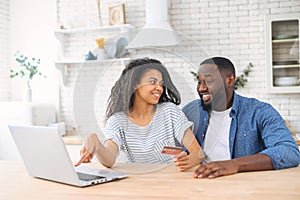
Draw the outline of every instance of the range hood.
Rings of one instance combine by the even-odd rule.
[[[136,35],[130,42],[127,48],[130,49],[134,48],[151,47],[174,46],[178,44],[178,37],[176,32],[172,28],[168,21],[168,0],[145,0],[146,12],[146,24]]]

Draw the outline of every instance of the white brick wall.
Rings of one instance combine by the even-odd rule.
[[[271,94],[267,92],[267,76],[265,56],[265,16],[270,14],[299,13],[300,7],[300,1],[296,0],[216,0],[170,0],[170,6],[169,13],[170,21],[175,30],[181,33],[181,39],[186,46],[178,48],[170,48],[171,52],[175,52],[192,61],[192,64],[197,65],[206,57],[220,55],[228,57],[233,61],[237,69],[237,75],[251,62],[254,66],[253,71],[248,79],[248,85],[244,88],[240,88],[238,92],[247,96],[254,97],[270,103],[279,111],[285,120],[287,125],[293,133],[300,133],[300,94]],[[188,66],[183,60],[172,54],[160,51],[143,51],[130,52],[130,57],[141,57],[145,55],[160,59],[169,69],[177,72],[185,79],[188,86],[183,86],[178,77],[175,78],[177,81],[176,85],[180,88],[183,97],[189,96],[184,102],[189,100],[195,93],[195,86],[191,80],[192,78],[189,72],[194,66]],[[59,21],[65,21],[67,17],[72,23],[73,27],[79,27],[86,26],[87,22],[95,20],[97,17],[96,5],[94,1],[74,0],[58,0],[58,15]],[[126,0],[120,1],[115,0],[111,1],[103,1],[102,12],[103,25],[107,24],[108,6],[120,3],[125,3],[126,15],[126,22],[137,27],[143,27],[145,20],[145,15],[144,0]],[[74,126],[73,105],[73,89],[79,67],[73,66],[68,69],[71,75],[68,86],[61,88],[61,100],[62,119],[65,119],[69,127]],[[122,65],[117,63],[105,72],[113,75],[113,79],[109,79],[109,75],[105,76],[105,83],[100,83],[99,90],[105,89],[102,92],[96,91],[96,98],[95,102],[104,102],[108,95],[109,90],[114,80],[120,72]],[[78,57],[90,49],[94,48],[93,40],[89,39],[85,41],[76,36],[69,42],[76,46],[68,46],[66,55]],[[78,117],[81,121],[77,128],[83,133],[99,130],[97,126],[94,122],[89,121],[89,116],[83,111]],[[103,70],[102,66],[81,67],[81,69],[87,70],[86,74],[87,78],[94,73],[99,73]],[[105,105],[95,103],[96,120],[101,124],[101,115],[104,111]],[[84,101],[84,88],[82,88],[76,97],[80,101]],[[104,98],[100,98],[101,94],[105,94]],[[187,90],[189,86],[193,91]],[[89,36],[86,38],[92,38],[95,36]]]
[[[10,68],[9,63],[9,51],[10,53],[9,44],[9,20],[10,22],[9,15],[9,1],[5,0],[0,0],[0,101],[6,101],[10,99],[10,87],[9,68]]]

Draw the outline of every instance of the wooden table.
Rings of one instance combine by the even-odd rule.
[[[80,136],[77,134],[71,134],[63,136],[63,140],[66,145],[82,145],[82,142]]]
[[[282,200],[295,199],[300,200],[300,167],[287,169],[284,170],[240,173],[215,179],[196,179],[192,178],[192,170],[185,172],[178,172],[176,168],[172,165],[139,165],[117,164],[114,169],[129,171],[129,177],[125,179],[84,188],[80,188],[59,183],[52,182],[30,177],[21,162],[13,161],[0,161],[0,185],[0,200],[13,200],[17,199],[28,200],[45,200],[49,199],[54,200],[65,199],[75,200],[80,199],[93,200],[95,199],[100,200],[107,199],[111,200],[144,199],[178,199],[182,200],[189,199],[198,199],[203,200],[208,199],[212,199],[216,200],[221,199],[240,199],[244,200],[249,199],[253,200],[266,199],[277,199]],[[91,163],[91,167],[102,167],[97,163]]]
[[[295,135],[293,136],[297,145],[300,146],[300,139],[299,141],[298,137],[296,137]],[[299,148],[300,148],[300,147],[299,146]]]

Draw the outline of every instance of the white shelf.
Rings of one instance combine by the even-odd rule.
[[[114,59],[96,60],[87,60],[89,61],[81,60],[67,60],[54,62],[57,69],[61,72],[63,84],[66,86],[67,85],[68,67],[70,67],[76,65],[84,66],[85,65],[100,65],[104,63],[121,62],[123,67],[125,61],[129,61],[131,59],[129,58],[116,58]]]
[[[299,93],[300,89],[300,86],[271,86],[272,92],[275,93]]]
[[[59,57],[65,57],[65,49],[68,36],[69,37],[73,35],[74,34],[79,34],[79,36],[83,38],[88,37],[87,34],[94,33],[99,34],[103,33],[107,33],[110,35],[114,35],[114,34],[109,32],[114,31],[126,38],[131,34],[131,30],[135,30],[133,26],[128,24],[122,24],[124,25],[106,26],[91,28],[87,28],[67,29],[59,29],[54,31],[55,35],[59,42],[59,45],[60,53]],[[106,38],[107,41],[110,38]]]
[[[122,24],[124,25],[106,26],[92,28],[88,28],[66,29],[59,29],[55,31],[54,30],[55,35],[58,40],[60,44],[60,48],[59,46],[61,52],[59,56],[60,57],[65,59],[55,62],[55,65],[57,69],[61,72],[63,84],[66,86],[67,84],[68,68],[72,66],[97,65],[103,65],[103,63],[122,62],[123,66],[125,61],[129,60],[129,58],[116,58],[100,60],[84,60],[76,59],[65,57],[65,47],[67,40],[65,39],[71,36],[71,34],[83,34],[79,36],[83,38],[87,37],[88,32],[89,33],[109,33],[114,31],[125,35],[123,36],[126,37],[131,34],[130,33],[129,31],[136,29],[131,25],[127,24]]]
[[[91,28],[87,28],[69,29],[59,29],[55,31],[55,34],[58,35],[70,34],[83,33],[95,32],[104,31],[127,31],[135,28],[133,26],[128,24],[125,24],[123,25],[107,26]]]
[[[67,60],[59,61],[55,62],[55,65],[92,65],[99,64],[107,62],[123,61],[127,61],[131,59],[129,58],[116,58],[114,59],[95,60]]]
[[[300,65],[298,64],[294,64],[296,65],[273,65],[273,69],[289,68],[295,68],[300,67]]]
[[[299,40],[299,38],[296,38],[292,39],[276,39],[272,40],[272,43],[287,43],[298,42]]]

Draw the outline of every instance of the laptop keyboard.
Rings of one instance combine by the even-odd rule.
[[[77,174],[80,180],[89,181],[90,181],[98,179],[106,178],[106,177],[94,175],[82,173],[81,172],[77,172]]]

